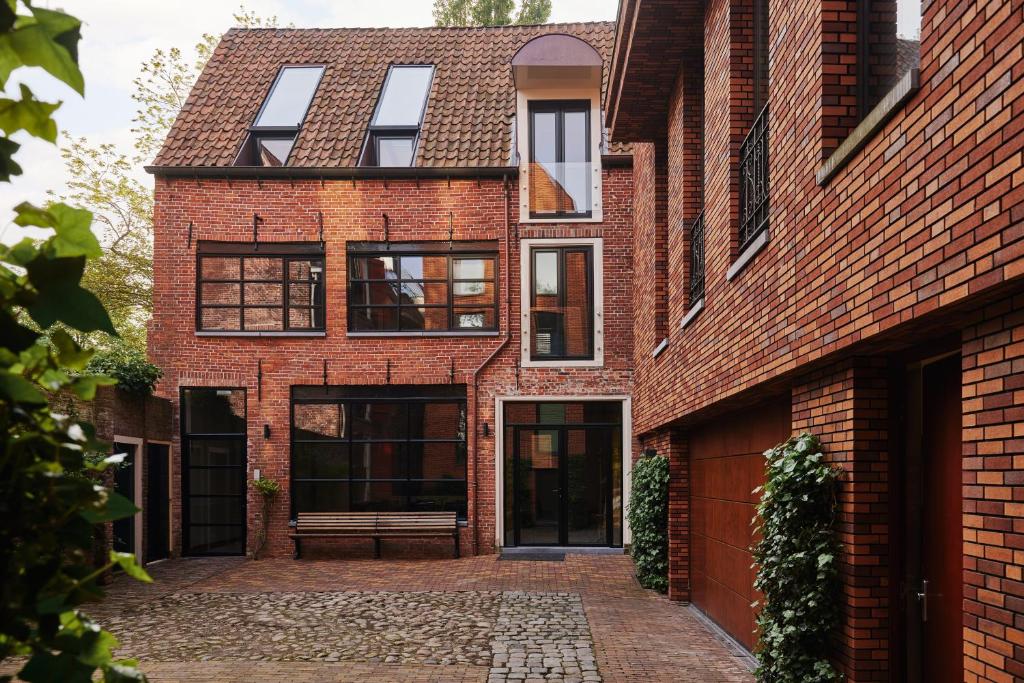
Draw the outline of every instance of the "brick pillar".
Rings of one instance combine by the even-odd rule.
[[[810,431],[821,440],[829,460],[842,467],[844,475],[840,481],[838,529],[844,549],[840,570],[842,587],[841,604],[841,624],[836,643],[835,662],[850,683],[888,680],[889,615],[888,474],[888,372],[884,360],[853,358],[804,378],[792,388],[793,432]]]
[[[688,602],[690,598],[690,549],[689,470],[688,443],[683,434],[673,431],[669,436],[668,442],[669,472],[669,518],[668,523],[669,545],[669,598],[674,601]]]
[[[964,613],[965,680],[984,682],[1024,680],[1024,295],[987,308],[983,322],[963,330],[963,362],[964,549]]]

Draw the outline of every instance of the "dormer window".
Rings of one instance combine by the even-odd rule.
[[[416,147],[433,75],[434,67],[429,65],[392,65],[389,69],[376,107],[371,122],[360,165],[387,167],[407,167],[413,165]]]
[[[324,66],[284,66],[279,72],[236,159],[235,165],[248,166],[283,166],[287,163],[298,134],[324,71]]]

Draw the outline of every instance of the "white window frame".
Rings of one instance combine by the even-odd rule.
[[[604,366],[603,291],[603,238],[552,238],[550,239],[524,239],[520,240],[521,322],[520,346],[521,350],[521,366],[539,368],[600,368]],[[594,317],[592,321],[594,358],[586,360],[535,360],[531,358],[530,342],[531,338],[531,318],[530,314],[532,285],[531,266],[533,249],[549,247],[571,247],[573,246],[584,246],[592,248],[593,288],[593,305]]]
[[[586,88],[522,89],[517,91],[516,142],[519,159],[519,223],[596,223],[603,222],[602,166],[601,157],[603,134],[603,120],[600,105],[600,89]],[[529,102],[534,101],[547,101],[552,100],[586,100],[590,102],[590,137],[592,186],[591,215],[587,217],[569,217],[531,218],[529,202],[530,162],[530,127]]]

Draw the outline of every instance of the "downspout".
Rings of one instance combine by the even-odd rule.
[[[504,289],[506,316],[506,327],[504,337],[494,351],[473,371],[472,384],[474,399],[473,422],[473,448],[474,470],[473,501],[473,551],[476,556],[479,552],[479,471],[478,426],[479,422],[478,379],[480,374],[511,341],[511,312],[510,285],[511,280],[510,249],[510,188],[508,177],[504,175],[503,180],[504,206],[504,242],[506,261]],[[495,434],[495,440],[499,435]]]

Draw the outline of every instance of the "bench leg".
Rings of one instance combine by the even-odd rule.
[[[295,547],[294,556],[295,561],[301,559],[301,539],[295,537],[294,542]]]
[[[454,556],[456,559],[460,558],[460,542],[459,533],[457,529],[453,536],[454,540]]]
[[[374,559],[381,559],[381,542],[380,538],[374,537]]]

